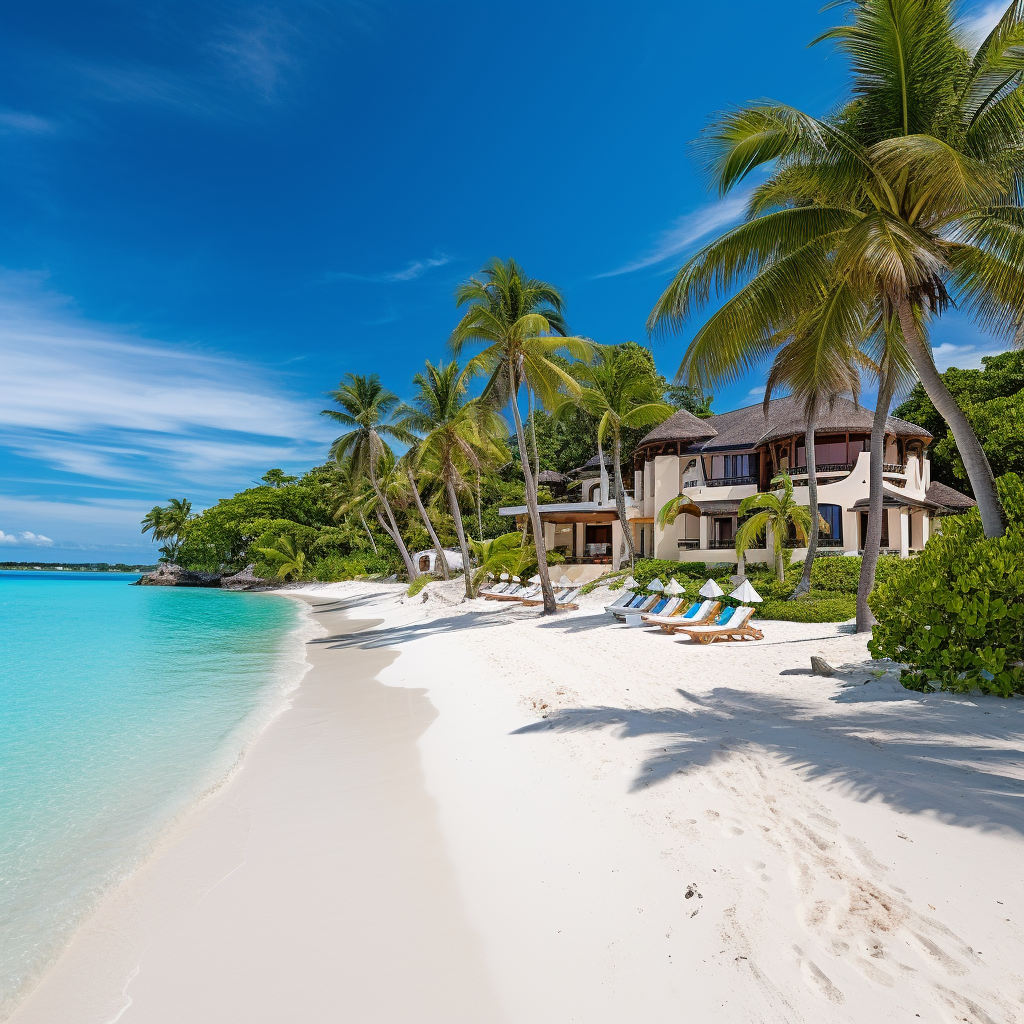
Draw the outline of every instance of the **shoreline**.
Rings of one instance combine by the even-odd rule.
[[[481,601],[461,603],[457,585],[432,584],[411,600],[401,586],[343,583],[278,592],[314,605],[337,625],[306,646],[311,668],[287,708],[251,746],[241,769],[86,927],[62,961],[10,1019],[18,1024],[311,1019],[616,1024],[637,1018],[839,1022],[1024,1018],[1024,934],[1011,909],[1024,903],[1024,884],[1014,866],[1024,854],[1023,701],[908,692],[866,660],[865,640],[836,625],[764,622],[765,641],[705,648],[613,624],[603,610],[605,591],[585,596],[578,611],[545,620],[535,611]],[[841,670],[833,679],[809,676],[809,656],[820,653]],[[77,1011],[89,976],[89,1013]]]

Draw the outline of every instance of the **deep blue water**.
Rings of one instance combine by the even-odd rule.
[[[303,671],[302,637],[310,628],[297,603],[283,597],[193,589],[133,587],[131,573],[0,572],[0,983],[0,1020],[49,965],[104,892],[132,871],[174,819],[229,774],[247,743],[282,705]]]

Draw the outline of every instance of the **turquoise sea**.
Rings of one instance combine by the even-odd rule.
[[[141,862],[176,818],[229,775],[247,744],[282,706],[304,671],[303,642],[314,629],[296,601],[277,596],[191,589],[132,587],[128,573],[0,572],[0,1020],[49,966],[102,895]]]

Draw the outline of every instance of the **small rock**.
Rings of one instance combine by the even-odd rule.
[[[154,572],[142,576],[132,585],[147,586],[162,586],[203,587],[218,588],[221,584],[221,573],[205,573],[188,570],[172,563],[161,564]]]
[[[835,671],[823,658],[816,656],[811,656],[811,664],[812,674],[821,676],[830,677],[834,675]]]

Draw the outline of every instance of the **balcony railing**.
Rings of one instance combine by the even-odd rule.
[[[758,481],[757,476],[742,476],[738,477],[712,478],[704,481],[705,486],[712,487],[734,486],[751,484],[756,485]]]
[[[844,543],[842,539],[833,537],[819,535],[818,544],[819,548],[840,548],[844,547]],[[807,544],[806,540],[787,539],[783,546],[787,549],[805,548]]]
[[[902,464],[883,464],[883,473],[900,474],[906,474],[906,466]]]
[[[683,489],[697,487],[701,485],[703,481],[699,479],[683,481]]]
[[[700,546],[700,542],[699,539],[679,539],[677,542],[678,549],[683,550],[698,550]]]
[[[826,464],[816,465],[816,474],[841,472],[848,473],[854,469],[854,464],[845,463],[847,464]],[[793,475],[806,475],[808,471],[806,466],[796,467],[791,471]]]
[[[708,549],[720,549],[722,550],[735,548],[735,543],[734,539],[711,539],[708,543]]]

